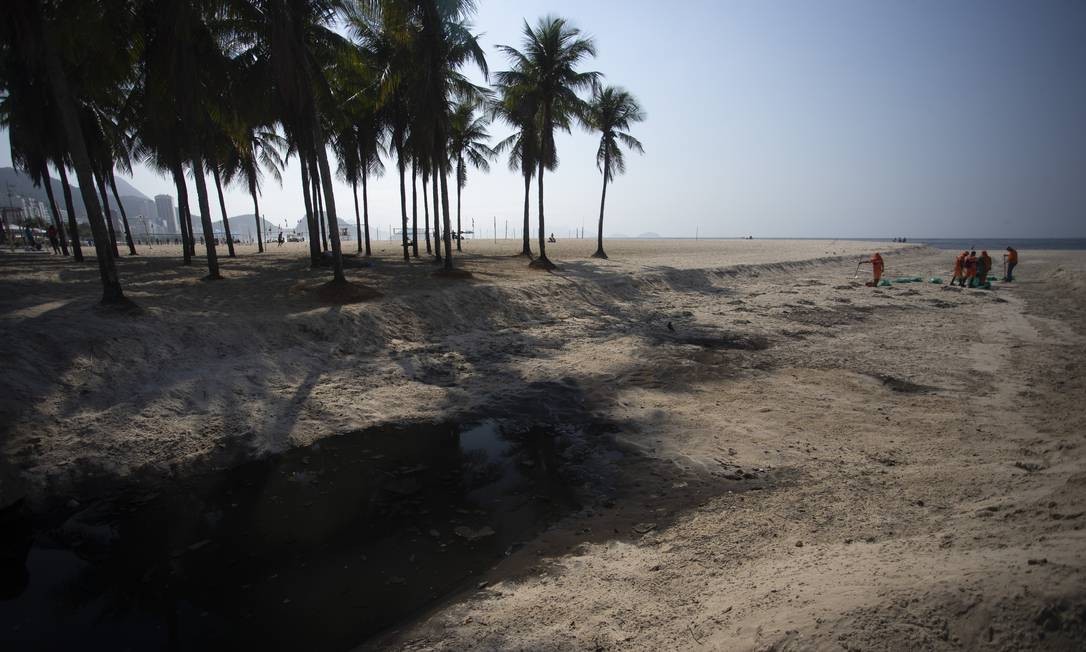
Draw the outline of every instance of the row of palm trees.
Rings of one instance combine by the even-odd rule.
[[[460,235],[460,206],[469,168],[487,171],[494,156],[507,153],[510,169],[521,173],[525,186],[523,252],[536,267],[553,268],[545,250],[544,173],[558,167],[555,134],[579,124],[602,134],[596,160],[603,175],[597,257],[604,257],[602,233],[607,184],[626,168],[621,145],[641,153],[641,144],[629,134],[630,125],[645,118],[635,98],[623,89],[601,86],[601,74],[579,68],[597,52],[593,40],[559,17],[545,17],[534,26],[524,23],[521,47],[498,45],[510,68],[495,74],[493,89],[472,83],[464,71],[471,65],[490,81],[487,60],[470,23],[476,4],[470,0],[7,0],[0,30],[0,121],[9,131],[14,163],[46,186],[58,232],[64,232],[51,188],[49,166],[57,170],[64,190],[72,254],[82,261],[67,171],[74,171],[91,228],[106,303],[126,303],[116,269],[117,250],[106,186],[112,189],[129,253],[136,254],[126,216],[117,196],[114,169],[128,172],[139,161],[170,176],[177,188],[184,264],[191,264],[196,244],[189,189],[194,187],[210,279],[221,279],[207,176],[213,179],[226,236],[227,256],[235,256],[222,186],[242,186],[253,199],[258,248],[262,252],[259,196],[265,173],[279,182],[286,159],[298,156],[312,265],[331,267],[333,287],[346,284],[329,150],[333,153],[337,176],[352,187],[359,253],[370,255],[368,191],[370,182],[384,172],[383,158],[394,158],[399,182],[403,257],[419,257],[419,204],[421,198],[425,251],[452,271],[454,234]],[[530,190],[534,178],[538,195],[538,256],[533,256],[529,235]],[[495,119],[509,125],[514,133],[490,148],[488,126]],[[452,226],[449,174],[456,184],[456,228]]]

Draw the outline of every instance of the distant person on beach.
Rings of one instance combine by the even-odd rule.
[[[950,281],[950,285],[954,285],[956,282],[960,282],[962,286],[964,286],[965,278],[964,271],[965,261],[968,255],[968,252],[964,251],[957,256],[955,260],[952,280]]]
[[[1007,252],[1004,256],[1006,271],[1004,281],[1010,282],[1013,281],[1013,271],[1018,262],[1018,254],[1017,250],[1010,246],[1006,247]]]
[[[33,228],[29,225],[24,226],[24,233],[26,242],[25,243],[28,248],[32,250],[36,250],[39,248],[33,236]]]
[[[978,285],[983,286],[987,284],[987,277],[991,271],[992,263],[992,259],[986,250],[982,250],[980,257],[978,259]]]
[[[284,236],[282,232],[280,231],[278,235],[277,242],[277,246],[279,247],[283,246],[284,242]]]
[[[52,225],[50,225],[47,230],[47,237],[53,250],[53,253],[59,255],[61,252],[56,228]]]
[[[548,237],[548,242],[551,243],[556,243],[556,239],[554,233],[551,233],[549,239]]]
[[[861,261],[861,264],[868,264],[872,265],[873,276],[873,280],[865,285],[869,287],[875,287],[879,285],[884,268],[884,261],[879,252],[875,252],[873,256],[868,261]]]

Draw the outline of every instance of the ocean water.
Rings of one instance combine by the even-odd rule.
[[[1020,251],[1031,250],[1086,250],[1086,238],[1036,238],[1016,239],[1012,238],[1002,239],[987,238],[967,239],[910,238],[909,242],[924,243],[942,249],[958,251],[965,250],[972,250],[1003,251],[1007,246],[1011,246]]]

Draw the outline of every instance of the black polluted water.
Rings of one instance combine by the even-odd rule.
[[[345,650],[425,609],[444,596],[475,585],[479,575],[577,504],[560,461],[567,437],[544,428],[507,430],[490,421],[467,426],[447,424],[375,429],[323,439],[319,443],[215,473],[133,487],[81,504],[71,501],[62,515],[28,517],[5,513],[0,540],[3,558],[0,592],[0,650],[292,649]]]

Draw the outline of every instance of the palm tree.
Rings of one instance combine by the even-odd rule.
[[[450,121],[450,136],[449,153],[456,163],[457,187],[457,250],[462,252],[461,200],[461,193],[467,182],[467,163],[484,172],[489,172],[489,160],[495,157],[496,152],[485,143],[491,138],[485,127],[489,122],[486,115],[476,115],[477,104],[470,102],[460,102],[453,109]]]
[[[293,149],[297,151],[303,164],[303,194],[308,196],[310,180],[321,188],[332,252],[333,285],[346,284],[344,272],[331,170],[328,160],[329,125],[325,118],[334,113],[340,102],[331,90],[329,68],[350,56],[351,44],[332,29],[333,21],[343,12],[346,3],[339,0],[249,0],[230,4],[228,10],[233,30],[231,42],[239,55],[252,63],[256,72],[274,92],[276,114]],[[310,252],[313,265],[322,264],[323,258],[310,222]],[[314,197],[309,208],[313,210]]]
[[[368,182],[370,177],[379,177],[383,174],[385,169],[380,157],[380,153],[382,149],[381,140],[384,127],[383,123],[384,119],[377,107],[376,102],[371,99],[361,113],[356,124],[357,130],[357,138],[363,201],[363,214],[364,254],[369,257],[371,253],[368,201]]]
[[[337,160],[337,170],[339,177],[351,185],[356,219],[356,228],[359,235],[357,245],[358,252],[362,252],[361,221],[357,191],[357,187],[361,174],[361,165],[359,157],[358,134],[355,125],[347,123],[342,123],[338,127],[333,143],[333,151]]]
[[[82,14],[76,2],[41,3],[34,0],[10,0],[0,16],[0,86],[8,93],[23,86],[17,80],[24,80],[40,89],[46,107],[53,107],[62,139],[76,173],[94,238],[100,275],[103,287],[102,304],[130,304],[122,289],[111,250],[101,208],[94,190],[93,167],[87,148],[81,123],[79,98],[74,93],[63,62],[79,58],[61,52],[57,42],[63,42],[66,47],[73,47],[72,41],[56,38],[72,31],[70,24],[62,26],[61,21],[72,21],[71,16]],[[92,15],[89,20],[104,21],[102,15]],[[84,27],[94,25],[89,21]]]
[[[475,63],[486,78],[488,72],[484,54],[466,19],[476,10],[473,0],[373,0],[365,3],[374,23],[381,25],[380,33],[395,45],[394,51],[410,54],[389,59],[392,64],[382,74],[383,98],[394,97],[393,89],[399,90],[410,100],[411,118],[409,126],[413,140],[424,148],[436,196],[441,196],[441,219],[444,224],[444,270],[452,270],[451,217],[448,188],[449,159],[448,148],[450,103],[454,97],[481,96],[484,91],[470,83],[459,70],[468,63]]]
[[[223,130],[217,122],[225,114],[222,95],[209,90],[228,88],[227,57],[222,48],[225,38],[221,21],[210,19],[207,7],[184,0],[159,0],[139,5],[144,41],[139,62],[140,76],[133,93],[149,125],[143,125],[144,150],[158,150],[157,159],[169,165],[179,189],[179,203],[183,209],[186,204],[182,186],[184,179],[182,165],[187,163],[192,173],[199,207],[208,268],[208,279],[221,279],[211,218],[210,204],[205,174],[213,156],[214,144]]]
[[[228,155],[224,167],[224,178],[227,183],[243,184],[253,201],[255,225],[257,236],[258,252],[264,252],[263,229],[260,215],[259,200],[262,173],[264,169],[278,184],[282,182],[281,171],[285,164],[281,151],[285,146],[285,140],[267,125],[259,124],[259,120],[252,120],[240,142],[235,142]]]
[[[498,84],[498,99],[492,103],[492,113],[518,130],[497,144],[494,149],[498,153],[508,150],[509,154],[508,165],[510,171],[520,172],[524,180],[524,201],[521,255],[533,259],[530,242],[530,187],[538,162],[539,139],[538,112],[533,96],[524,88]]]
[[[583,118],[586,103],[578,96],[579,92],[595,87],[600,77],[598,72],[580,72],[575,69],[585,59],[597,53],[592,38],[581,36],[580,30],[571,26],[562,18],[549,16],[541,19],[534,29],[525,22],[523,29],[522,52],[512,47],[503,45],[498,46],[511,62],[513,69],[498,74],[499,84],[519,88],[535,103],[539,114],[540,142],[538,166],[539,230],[539,257],[530,264],[541,269],[555,269],[553,263],[547,258],[545,248],[544,186],[544,170],[556,167],[558,158],[554,140],[555,129],[569,131],[572,120]]]
[[[607,259],[603,246],[603,226],[605,202],[608,182],[613,180],[615,172],[622,174],[626,170],[625,158],[619,143],[640,154],[644,153],[642,145],[638,140],[629,134],[630,124],[643,121],[646,117],[634,96],[620,87],[607,86],[595,89],[588,106],[586,121],[594,129],[601,133],[600,144],[597,153],[597,165],[603,175],[603,181],[598,228],[597,249],[593,257]]]
[[[8,129],[9,141],[13,166],[23,171],[29,176],[36,187],[44,185],[56,229],[57,229],[64,256],[68,255],[67,240],[54,195],[50,176],[48,170],[48,149],[56,146],[51,143],[53,132],[41,105],[31,106],[22,101],[39,94],[34,89],[24,87],[13,91],[9,88],[4,97],[0,99],[0,125]]]

